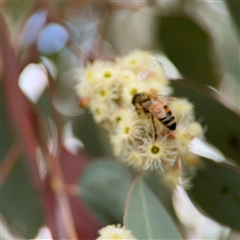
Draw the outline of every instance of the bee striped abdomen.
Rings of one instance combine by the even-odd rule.
[[[176,121],[174,115],[173,117],[171,112],[167,112],[166,116],[162,118],[159,119],[161,122],[163,124],[168,128],[171,130],[175,130],[176,128]]]
[[[176,121],[174,116],[173,116],[171,111],[167,105],[164,105],[163,107],[165,111],[166,115],[162,118],[159,119],[162,123],[163,124],[168,128],[171,130],[175,130],[176,128]]]

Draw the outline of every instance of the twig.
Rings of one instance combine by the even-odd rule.
[[[0,14],[0,23],[1,21],[0,29],[1,41],[2,39],[1,49],[3,56],[3,89],[5,96],[7,107],[10,119],[18,135],[19,144],[22,144],[29,160],[31,168],[31,175],[33,180],[36,187],[40,188],[41,182],[36,160],[37,139],[35,133],[34,127],[36,119],[31,107],[18,86],[18,80],[21,70],[19,63],[18,65],[16,54],[8,36],[9,36],[4,18]]]
[[[125,208],[124,210],[123,223],[124,227],[126,224],[126,220],[127,212],[130,200],[131,195],[136,182],[139,178],[141,176],[142,172],[138,172],[137,174],[131,183],[130,187],[129,188],[126,200]]]
[[[65,184],[63,180],[63,173],[62,173],[58,158],[53,156],[50,156],[51,160],[49,161],[51,165],[49,171],[50,169],[51,178],[52,182],[51,186],[54,192],[55,192],[58,208],[60,212],[61,218],[63,222],[64,223],[60,226],[65,228],[68,238],[68,239],[72,239],[74,240],[78,239],[76,231],[74,227],[74,221],[73,219],[71,210],[68,196],[67,196]]]

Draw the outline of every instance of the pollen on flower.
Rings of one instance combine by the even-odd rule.
[[[187,128],[187,129],[189,133],[192,137],[199,137],[203,135],[203,129],[201,125],[197,122],[193,122],[189,124]]]
[[[122,119],[121,123],[120,121],[116,128],[116,134],[120,139],[124,139],[127,140],[132,141],[135,139],[139,138],[141,133],[141,128],[138,123],[138,120],[135,120],[135,122],[132,118],[128,118],[126,119]]]
[[[189,150],[189,144],[191,140],[191,137],[188,131],[184,128],[178,128],[175,133],[175,141],[176,145],[179,149],[180,152],[185,152]]]
[[[92,96],[93,88],[90,86],[92,85],[90,85],[85,82],[79,82],[81,83],[77,84],[76,88],[76,92],[79,97],[82,98],[86,98],[84,97],[91,98]]]
[[[96,122],[99,123],[105,120],[107,117],[109,113],[109,109],[108,105],[105,104],[105,105],[100,104],[98,101],[92,101],[91,100],[90,109],[93,114],[93,116]]]
[[[120,224],[117,225],[109,225],[103,228],[98,231],[98,232],[100,236],[95,240],[137,240],[132,234],[130,230],[128,230],[123,226],[122,228]]]
[[[126,152],[126,147],[125,149],[126,144],[124,140],[124,139],[117,138],[119,137],[115,135],[111,135],[110,138],[110,143],[112,144],[113,152],[114,156],[117,157],[122,156],[124,151]]]
[[[175,157],[176,153],[172,147],[166,145],[165,141],[159,140],[155,141],[154,139],[149,138],[144,141],[144,144],[143,144],[138,148],[143,152],[142,156],[146,158],[145,163],[143,167],[146,170],[151,169],[163,169],[163,165],[164,165],[163,161],[167,161],[171,162],[175,160]]]
[[[168,94],[172,93],[172,89],[168,86],[165,85],[160,82],[156,81],[149,81],[148,84],[145,84],[143,89],[142,90],[142,91],[147,92],[151,94],[156,95],[156,94],[161,93],[161,95],[170,95]]]
[[[162,181],[169,187],[173,189],[177,188],[180,184],[181,186],[183,182],[181,179],[182,174],[181,165],[179,160],[176,160],[174,164],[172,166],[167,168],[162,176]]]
[[[171,97],[172,89],[169,84],[170,82],[166,76],[163,67],[158,61],[157,57],[150,53],[140,50],[136,50],[126,55],[115,59],[111,61],[103,60],[97,60],[90,64],[80,71],[80,80],[76,87],[76,91],[82,103],[82,107],[89,108],[95,121],[100,124],[108,133],[114,156],[121,162],[138,170],[145,171],[155,169],[159,169],[162,173],[166,185],[171,186],[183,185],[184,174],[188,172],[192,173],[194,169],[199,165],[200,159],[190,151],[191,142],[196,138],[203,137],[203,130],[201,125],[195,121],[194,116],[193,106],[188,100]],[[133,98],[138,92],[146,96],[143,102],[133,102]],[[176,129],[172,131],[169,124],[176,124]],[[179,164],[179,171],[176,170],[176,164]],[[161,118],[157,117],[157,112],[161,114]]]
[[[113,124],[116,125],[123,119],[125,118],[123,116],[126,111],[124,108],[120,108],[116,110],[110,117]]]
[[[85,69],[84,68],[82,73],[81,76],[81,81],[88,82],[89,84],[93,84],[94,83],[98,80],[97,77],[97,73],[101,70],[103,66],[103,62],[101,61],[95,61],[94,63],[88,64],[88,65]]]
[[[160,82],[161,84],[166,85],[170,82],[169,81],[165,74],[165,72],[161,64],[160,63],[160,68],[159,65],[159,61],[158,63],[157,58],[154,62],[154,75],[150,76],[151,79],[157,81],[155,82]]]
[[[124,102],[126,105],[130,105],[132,100],[133,96],[137,93],[144,91],[145,88],[146,90],[146,85],[142,84],[144,83],[138,82],[131,82],[128,84],[123,86],[122,95],[123,104]]]
[[[143,157],[141,152],[138,150],[135,150],[131,151],[127,158],[125,158],[124,157],[123,162],[130,166],[132,166],[137,169],[141,169],[143,167],[144,161],[144,157]]]
[[[108,86],[106,85],[102,85],[100,86],[99,86],[97,91],[96,92],[95,99],[98,99],[100,101],[110,101],[114,99],[117,99],[118,97],[119,96],[115,93],[113,88],[106,87]]]
[[[116,66],[108,66],[110,67],[106,67],[100,70],[97,76],[98,78],[107,83],[112,81],[116,78],[118,73],[118,68],[117,70]]]
[[[188,119],[193,117],[193,106],[188,100],[184,99],[177,99],[177,101],[173,101],[171,104],[171,108],[174,113],[174,114],[177,119],[184,118]]]
[[[129,69],[130,69],[136,73],[137,73],[142,70],[145,66],[150,64],[152,61],[153,55],[148,52],[143,51],[139,50],[135,50],[126,56],[118,59],[119,64]]]
[[[200,157],[190,152],[186,153],[181,154],[181,157],[183,164],[189,167],[193,167],[191,166],[195,167],[200,165],[201,164]]]
[[[135,75],[132,71],[125,69],[121,69],[121,71],[119,73],[119,77],[120,77],[122,81],[121,81],[124,85],[129,83],[137,81],[136,80],[136,73]]]

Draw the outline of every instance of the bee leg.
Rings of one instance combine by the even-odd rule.
[[[156,128],[154,120],[154,116],[152,114],[151,117],[154,131],[154,136],[155,142],[157,139],[157,135]]]

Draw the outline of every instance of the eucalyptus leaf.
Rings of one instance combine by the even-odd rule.
[[[73,129],[74,135],[78,137],[83,143],[87,152],[93,156],[97,157],[98,156],[105,155],[104,152],[104,143],[102,142],[96,125],[91,114],[87,111],[85,113],[77,117],[77,119],[73,121]]]
[[[7,116],[7,112],[5,100],[3,94],[2,84],[1,86],[0,84],[0,110],[1,114],[0,123],[1,129],[0,144],[1,148],[0,155],[0,161],[2,161],[13,143],[13,138],[10,126],[9,125],[9,120]]]
[[[79,182],[80,190],[80,196],[93,213],[105,224],[121,223],[122,221],[126,198],[127,194],[131,181],[130,175],[125,167],[113,161],[109,161],[101,159],[96,159],[97,161],[93,162],[86,170]]]
[[[204,160],[204,167],[200,169],[195,177],[192,181],[193,185],[193,188],[187,191],[190,197],[197,206],[206,214],[221,224],[228,226],[233,229],[240,231],[240,174],[239,169],[227,164],[223,163],[216,163],[209,160]]]
[[[163,206],[157,198],[147,186],[141,178],[139,178],[132,183],[131,189],[125,212],[125,220],[124,220],[126,228],[131,230],[134,236],[138,239],[148,239],[146,240],[155,239],[172,239],[176,240],[178,239],[182,239],[178,230],[170,216]]]
[[[7,14],[11,13],[12,20],[10,20],[14,23],[23,24],[25,19],[29,16],[29,13],[33,8],[36,3],[36,1],[26,1],[22,0],[24,1],[18,2],[10,1],[9,3],[4,6],[5,14]]]
[[[220,95],[214,91],[207,87],[199,83],[193,81],[187,80],[181,80],[177,81],[171,81],[174,88],[174,95],[180,97],[185,97],[194,103],[196,115],[197,119],[203,119],[203,126],[205,125],[207,128],[205,135],[208,141],[209,141],[218,148],[220,149],[224,155],[233,159],[238,164],[240,164],[240,119],[239,115],[222,104],[219,99],[221,99]]]
[[[225,2],[228,7],[234,21],[239,32],[240,34],[240,2],[238,1],[233,1],[225,0]]]
[[[1,240],[5,240],[16,239],[16,236],[12,234],[9,230],[9,229],[6,223],[4,222],[3,221],[2,216],[1,218],[0,226],[1,228]],[[22,240],[26,240],[24,239],[22,238]]]
[[[42,95],[40,97],[36,104],[37,109],[39,109],[44,116],[52,116],[52,111],[51,106],[49,100],[50,100],[46,91],[44,91]]]
[[[219,81],[218,74],[215,69],[213,63],[211,62],[213,51],[210,51],[211,47],[211,40],[208,34],[202,27],[192,20],[187,16],[181,16],[171,15],[173,16],[162,17],[160,23],[159,38],[157,39],[158,43],[163,49],[168,57],[180,71],[185,77],[190,78],[209,85],[215,86]]]
[[[164,184],[161,180],[161,176],[160,176],[159,172],[152,172],[154,171],[150,172],[144,176],[144,181],[156,196],[161,202],[164,206],[165,208],[175,221],[176,219],[177,221],[177,217],[174,210],[172,203],[172,190],[166,186]]]
[[[14,234],[19,235],[20,238],[24,237],[30,239],[34,238],[37,234],[40,227],[44,225],[43,218],[43,211],[42,206],[40,200],[40,196],[36,189],[32,186],[31,180],[26,168],[25,162],[23,157],[21,157],[13,169],[10,174],[5,180],[1,189],[1,199],[0,210],[2,214],[6,220],[9,226],[14,230]]]

